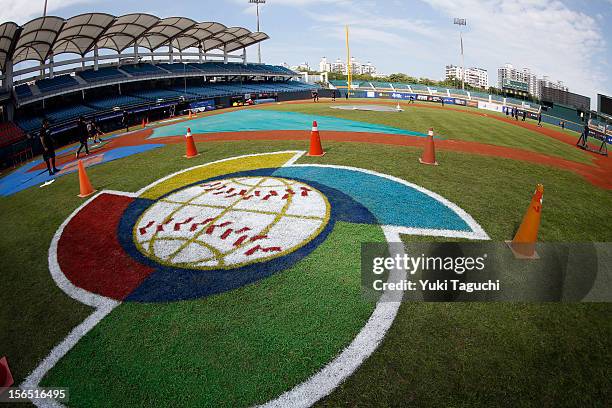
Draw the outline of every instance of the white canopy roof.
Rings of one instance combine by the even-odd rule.
[[[258,43],[269,38],[265,33],[253,32],[241,27],[229,27],[217,22],[197,22],[187,17],[176,17],[160,18],[146,13],[134,13],[117,17],[109,14],[101,13],[86,13],[66,19],[53,16],[41,17],[30,21],[21,26],[11,22],[0,24],[0,71],[4,71],[7,61],[11,60],[14,64],[28,60],[44,62],[52,55],[67,53],[73,53],[84,56],[96,46],[101,49],[109,49],[119,53],[130,47],[136,46],[153,51],[161,47],[172,47],[180,51],[190,48],[200,48],[205,52],[216,48],[225,49],[230,52]]]

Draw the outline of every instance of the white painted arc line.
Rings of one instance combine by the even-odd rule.
[[[154,182],[134,193],[125,192],[113,190],[104,190],[99,192],[91,197],[69,215],[60,226],[52,239],[48,254],[49,269],[52,277],[58,287],[72,298],[82,303],[93,307],[97,307],[102,304],[114,300],[104,296],[87,291],[74,285],[65,275],[61,270],[57,257],[57,252],[59,240],[65,228],[74,217],[84,208],[99,196],[103,194],[110,194],[134,198],[138,197],[144,192],[163,181],[171,178],[179,174],[217,163],[248,157],[281,154],[294,153],[294,156],[286,163],[295,163],[301,156],[305,154],[305,151],[282,151],[276,152],[246,155],[223,159],[179,171]]]
[[[211,165],[225,162],[243,158],[262,156],[284,154],[294,153],[294,157],[287,162],[287,163],[292,162],[293,163],[299,159],[302,155],[306,153],[305,151],[295,151],[283,151],[264,153],[245,155],[227,158],[184,169],[176,172],[157,180],[150,184],[142,188],[135,193],[133,193],[137,196],[139,196],[153,187],[176,176],[193,170]]]
[[[97,307],[97,310],[78,326],[59,344],[51,352],[27,378],[22,387],[37,386],[46,373],[85,335],[101,320],[117,306],[120,302],[86,291],[73,285],[62,272],[57,261],[57,245],[64,228],[79,211],[101,194],[106,193],[133,197],[137,197],[152,187],[179,174],[212,164],[244,157],[289,153],[296,153],[283,167],[324,167],[345,169],[383,177],[411,187],[426,194],[442,203],[455,212],[472,228],[474,234],[466,233],[465,238],[478,239],[489,239],[488,235],[473,218],[458,206],[435,193],[416,185],[395,177],[368,170],[344,166],[322,165],[309,164],[303,165],[293,164],[306,152],[302,151],[284,151],[241,156],[219,160],[179,171],[155,182],[134,193],[128,193],[110,190],[102,191],[89,199],[73,212],[62,224],[54,236],[49,251],[49,265],[52,276],[57,285],[71,297],[91,306]],[[264,407],[289,406],[303,407],[310,406],[328,394],[347,378],[375,351],[393,322],[401,303],[402,292],[395,291],[383,294],[368,322],[349,346],[321,371],[302,384],[283,394],[278,398],[263,405]],[[382,226],[387,242],[394,243],[402,242],[398,233],[421,235],[434,232],[441,236],[458,236],[453,234],[462,232],[446,230],[432,230],[391,226]],[[405,271],[392,270],[388,281],[392,282],[405,279]],[[63,407],[63,405],[53,400],[35,401],[39,407]],[[390,246],[390,253],[403,255],[403,249],[395,250]],[[389,301],[388,296],[401,296],[397,301]]]
[[[86,206],[102,194],[111,194],[135,198],[153,186],[178,174],[197,168],[220,162],[245,157],[289,153],[295,153],[293,158],[286,163],[295,163],[306,151],[284,151],[234,157],[228,158],[183,170],[175,173],[153,183],[134,193],[111,190],[104,190],[92,196],[70,214],[57,230],[52,239],[48,254],[49,269],[53,279],[58,287],[70,297],[80,302],[93,307],[97,309],[90,316],[72,330],[64,340],[53,349],[50,353],[34,370],[26,379],[21,387],[37,387],[42,379],[65,354],[102,319],[121,303],[112,299],[96,294],[87,291],[72,284],[61,270],[57,257],[57,247],[63,231],[70,221]],[[64,407],[61,403],[51,399],[31,401],[41,407]]]
[[[60,226],[54,235],[51,242],[48,253],[48,258],[49,270],[53,280],[60,289],[70,297],[84,304],[94,307],[99,307],[115,300],[87,291],[74,285],[65,275],[61,269],[58,260],[58,255],[57,251],[60,238],[64,230],[69,223],[80,211],[105,192],[100,192],[84,202],[84,203],[71,213]]]
[[[370,170],[346,166],[334,165],[312,164],[295,164],[290,167],[308,167],[331,168],[360,172],[388,179],[412,188],[427,195],[441,203],[453,211],[465,221],[474,233],[473,235],[474,239],[481,239],[486,240],[490,239],[488,235],[476,221],[466,212],[462,208],[438,194],[415,184],[393,176]]]
[[[111,301],[101,305],[81,323],[72,330],[64,340],[54,347],[50,353],[24,381],[20,386],[21,389],[38,387],[42,379],[78,342],[78,341],[92,329],[117,306],[121,302]],[[31,400],[37,407],[63,407],[62,404],[52,399],[46,400]]]
[[[308,408],[329,394],[357,370],[360,365],[377,349],[393,322],[400,307],[403,291],[385,291],[377,303],[374,311],[365,325],[349,345],[343,351],[321,370],[304,382],[284,393],[277,398],[260,406],[260,408]],[[389,275],[388,282],[398,282],[407,278],[406,271],[394,269]],[[383,227],[387,242],[392,243],[400,242],[400,237],[392,231],[388,231]],[[391,256],[399,255],[403,256],[404,252],[401,246],[390,244],[389,248]]]

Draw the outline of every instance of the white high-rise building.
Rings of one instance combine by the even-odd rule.
[[[306,62],[304,62],[298,65],[290,67],[294,71],[309,71],[311,70],[309,64]]]
[[[347,64],[339,58],[334,62],[328,62],[327,58],[323,57],[320,62],[319,67],[319,72],[333,72],[338,73],[347,74]],[[374,75],[376,72],[376,68],[371,62],[363,63],[358,62],[353,56],[351,59],[351,70],[352,74],[369,74]]]
[[[537,86],[536,97],[541,98],[542,92],[542,87],[546,87],[560,90],[564,91],[569,92],[569,88],[565,85],[563,81],[554,81],[550,80],[548,76],[545,76],[541,79],[537,79]]]
[[[507,63],[502,67],[498,68],[498,78],[497,85],[499,89],[503,89],[505,81],[515,81],[520,82],[525,84],[529,94],[536,95],[537,91],[537,78],[535,74],[531,72],[530,68],[524,68],[521,70],[514,68],[512,64]]]
[[[561,90],[568,91],[568,88],[564,85],[563,81],[552,81],[546,75],[542,78],[537,78],[536,74],[526,67],[521,70],[516,69],[510,64],[506,64],[502,67],[498,68],[498,80],[497,84],[498,88],[503,89],[508,80],[521,82],[526,84],[529,93],[537,98],[541,98],[541,90],[543,86]]]
[[[454,65],[447,65],[445,73],[445,79],[460,79],[464,78],[466,84],[475,87],[486,89],[489,87],[488,70],[476,67],[470,67],[465,69],[465,78],[464,76],[462,68]]]

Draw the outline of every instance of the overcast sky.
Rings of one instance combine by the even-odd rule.
[[[446,64],[460,64],[459,34],[452,22],[453,17],[465,17],[468,23],[464,36],[466,66],[476,66],[489,69],[490,84],[495,85],[498,67],[508,62],[519,68],[529,67],[540,76],[546,75],[555,80],[563,80],[571,90],[592,97],[592,108],[596,108],[596,93],[612,94],[612,0],[559,1],[553,0],[369,0],[358,1],[338,0],[268,0],[261,8],[261,29],[272,37],[262,44],[263,60],[269,63],[296,65],[304,61],[316,68],[322,55],[332,60],[345,57],[344,24],[350,24],[352,55],[362,62],[371,61],[384,73],[404,72],[410,75],[441,79]],[[85,12],[107,12],[116,15],[133,12],[148,12],[163,17],[179,15],[202,21],[218,21],[229,26],[242,26],[255,30],[255,9],[247,0],[182,0],[178,1],[158,0],[49,0],[49,14],[66,17]],[[0,22],[10,20],[20,23],[41,15],[44,0],[0,0]],[[256,47],[249,51],[249,59],[256,59]]]

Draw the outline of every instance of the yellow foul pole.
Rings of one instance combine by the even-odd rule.
[[[351,67],[350,53],[349,40],[349,29],[348,25],[345,26],[346,32],[346,37],[347,59],[347,85],[348,87],[347,92],[350,94],[352,82]]]

